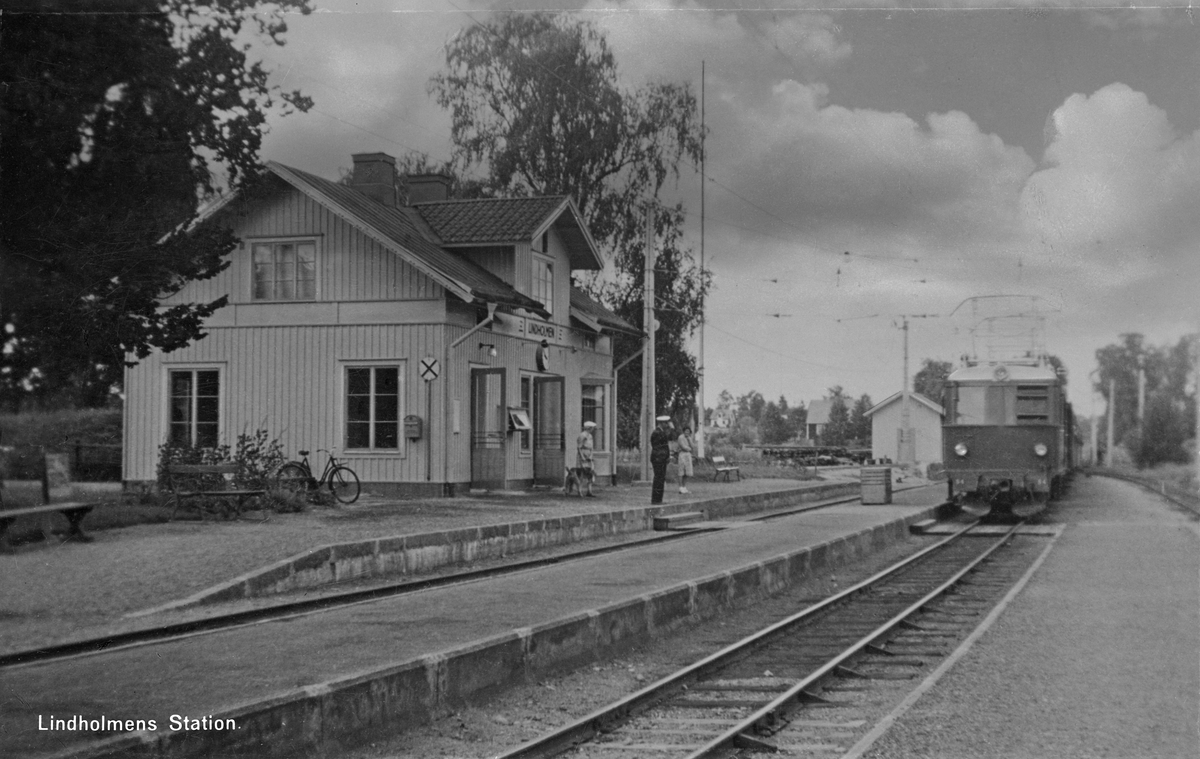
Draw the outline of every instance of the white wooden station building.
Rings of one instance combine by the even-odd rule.
[[[574,465],[576,436],[584,421],[593,421],[598,476],[615,473],[615,410],[612,335],[642,333],[571,285],[571,272],[602,270],[605,261],[570,197],[458,200],[448,198],[449,179],[436,174],[409,178],[409,205],[399,205],[391,155],[372,153],[353,155],[354,171],[343,184],[269,161],[266,188],[251,199],[234,196],[206,210],[199,223],[228,225],[241,241],[228,268],[210,280],[192,282],[165,303],[208,302],[225,295],[230,303],[206,321],[205,337],[180,350],[151,355],[126,371],[124,478],[130,484],[155,481],[159,445],[168,441],[197,445],[234,444],[239,434],[265,429],[294,458],[298,450],[331,449],[357,472],[367,491],[400,495],[449,495],[471,488],[510,489],[562,482],[564,467]]]

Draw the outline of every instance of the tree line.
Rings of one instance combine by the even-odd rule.
[[[1151,345],[1141,333],[1122,333],[1119,340],[1096,351],[1098,369],[1093,387],[1112,408],[1114,447],[1124,449],[1138,468],[1167,463],[1187,463],[1190,459],[1195,447],[1196,393],[1188,393],[1189,380],[1195,380],[1193,351],[1200,342],[1200,335],[1184,336],[1174,344]],[[1104,462],[1109,464],[1112,452],[1107,451],[1106,419],[1100,418],[1097,438]]]

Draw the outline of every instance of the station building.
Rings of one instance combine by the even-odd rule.
[[[408,178],[408,205],[399,204],[391,155],[355,154],[353,174],[342,184],[270,161],[265,186],[251,197],[232,196],[206,209],[196,223],[228,225],[241,241],[228,268],[212,279],[192,282],[164,303],[208,302],[227,295],[228,303],[205,322],[206,337],[171,353],[154,353],[126,371],[124,478],[129,485],[155,481],[159,445],[168,442],[205,446],[234,443],[239,435],[262,429],[282,443],[289,458],[310,449],[315,470],[325,464],[317,449],[331,449],[357,472],[366,491],[400,495],[450,495],[471,488],[505,489],[558,484],[575,459],[574,440],[584,421],[595,421],[595,467],[601,477],[615,473],[616,402],[612,355],[614,333],[642,333],[572,285],[571,272],[601,270],[605,261],[574,202],[568,197],[462,200],[448,198],[449,179],[436,174]]]

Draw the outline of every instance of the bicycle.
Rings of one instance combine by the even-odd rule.
[[[308,459],[309,451],[301,450],[297,452],[302,456],[302,461],[292,461],[283,465],[276,474],[276,482],[280,489],[293,494],[303,492],[312,493],[327,485],[334,498],[341,503],[348,504],[355,502],[360,494],[360,482],[355,472],[347,466],[338,462],[332,451],[320,449],[316,452],[324,452],[330,454],[320,479],[314,478]]]

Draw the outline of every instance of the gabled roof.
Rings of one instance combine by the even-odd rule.
[[[541,303],[520,293],[499,277],[471,261],[439,246],[438,241],[429,239],[419,220],[411,217],[408,209],[390,208],[351,188],[269,160],[266,165],[270,171],[287,183],[327,208],[465,301],[469,302],[480,301],[525,309],[548,316]]]
[[[812,400],[808,405],[807,410],[806,424],[828,424],[832,403],[831,399]]]
[[[910,392],[909,397],[913,400],[926,407],[936,414],[940,416],[944,415],[944,408],[939,404],[919,393],[914,392]],[[865,416],[871,416],[886,406],[901,400],[902,396],[902,392],[897,392],[873,406],[865,412]]]
[[[582,291],[572,287],[570,295],[570,316],[596,332],[617,332],[637,336],[642,335],[642,331],[592,299]]]
[[[604,261],[574,202],[568,196],[543,196],[522,198],[495,198],[436,201],[417,204],[412,207],[432,229],[445,246],[530,243],[553,227],[565,242],[572,269],[597,270],[603,268]]]

